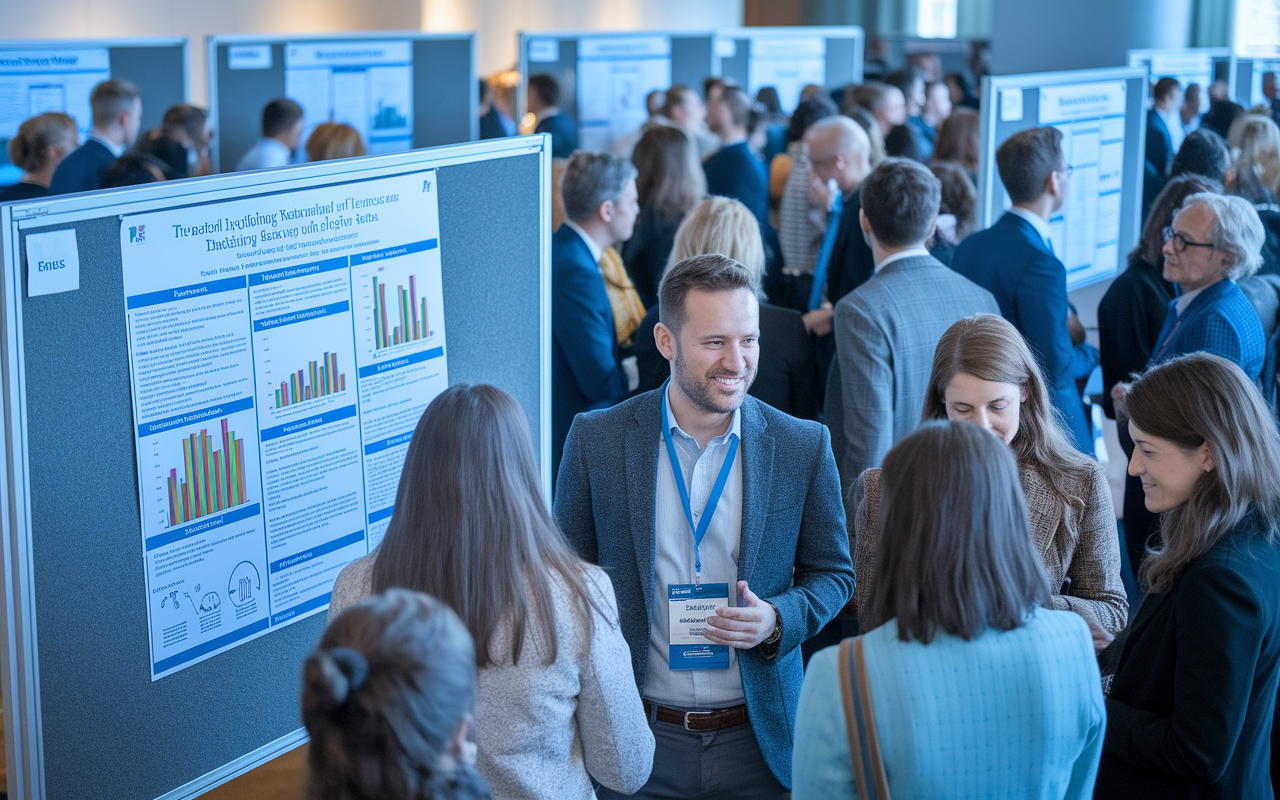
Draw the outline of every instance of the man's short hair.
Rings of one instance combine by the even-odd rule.
[[[889,84],[873,80],[869,80],[860,85],[852,85],[846,88],[842,109],[846,111],[853,106],[862,107],[873,113],[887,101]]]
[[[131,81],[120,79],[110,79],[99,83],[91,91],[90,102],[94,126],[107,125],[119,115],[130,110],[141,97],[140,88]]]
[[[558,106],[560,100],[561,90],[559,82],[551,74],[541,73],[531,76],[528,80],[528,88],[535,93],[544,106],[551,107]]]
[[[678,333],[685,320],[685,303],[690,290],[713,292],[747,289],[754,296],[755,286],[751,272],[742,264],[722,254],[706,254],[689,257],[669,267],[662,278],[659,288],[659,321],[674,333]]]
[[[696,92],[687,86],[681,85],[674,85],[667,90],[665,101],[662,111],[664,116],[671,118],[674,110],[683,106],[696,96]]]
[[[1162,77],[1156,83],[1153,89],[1153,98],[1155,102],[1161,102],[1172,96],[1180,87],[1179,81],[1171,77]]]
[[[732,121],[735,127],[750,128],[753,104],[748,94],[741,88],[734,86],[724,86],[720,100],[729,110]]]
[[[910,98],[914,87],[917,82],[923,82],[923,77],[920,71],[913,66],[908,66],[890,73],[885,78],[885,83],[899,89],[905,97]]]
[[[262,114],[262,128],[263,136],[267,138],[273,138],[289,132],[304,115],[302,107],[297,103],[287,98],[278,98],[269,102],[264,108]]]
[[[883,245],[890,247],[902,247],[922,244],[927,238],[937,217],[941,198],[941,183],[931,171],[918,162],[904,158],[886,158],[870,173],[861,186],[862,209],[876,239]]]
[[[636,177],[637,171],[629,160],[603,152],[577,151],[568,159],[561,182],[561,192],[567,219],[580,223],[592,218],[605,201],[617,202],[628,182]]]
[[[1044,193],[1046,183],[1054,172],[1061,171],[1065,166],[1065,157],[1062,150],[1062,132],[1053,127],[1038,127],[1017,132],[1004,141],[996,151],[997,168],[1003,184],[1013,203],[1027,203],[1035,201]]]
[[[1205,192],[1188,195],[1178,212],[1199,205],[1207,207],[1214,215],[1212,242],[1214,249],[1227,255],[1228,268],[1227,277],[1237,281],[1254,275],[1262,264],[1261,250],[1266,238],[1265,230],[1257,212],[1249,202],[1242,197]]]

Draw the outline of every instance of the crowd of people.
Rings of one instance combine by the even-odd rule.
[[[1280,298],[1280,102],[1246,111],[1209,86],[1210,108],[1200,115],[1199,87],[1157,80],[1148,124],[1141,239],[1098,307],[1099,348],[1086,344],[1048,222],[1068,198],[1072,177],[1057,128],[1026,128],[1001,143],[994,164],[1013,206],[987,230],[977,230],[978,112],[967,82],[926,61],[833,94],[811,85],[785,115],[775,89],[749,93],[718,78],[649,94],[647,122],[604,152],[583,151],[553,75],[528,78],[528,108],[555,155],[551,244],[552,504],[546,502],[526,413],[493,385],[453,385],[428,404],[411,439],[386,537],[336,577],[325,634],[303,668],[302,716],[311,738],[309,789],[312,798],[523,798],[1154,797],[1271,798],[1271,735],[1280,678],[1280,448],[1275,402]],[[138,88],[114,79],[93,89],[91,135],[82,145],[72,118],[51,112],[26,121],[8,147],[24,178],[2,200],[206,174],[212,132],[202,108],[175,106],[158,129],[141,134]],[[263,109],[261,138],[236,167],[257,168],[365,154],[358,131],[338,123],[318,124],[303,145],[303,108],[282,98]],[[1119,526],[1088,406],[1098,402],[1117,424],[1129,474]],[[513,127],[482,82],[479,113],[486,136],[511,135]],[[1100,363],[1105,391],[1085,399],[1081,386]]]

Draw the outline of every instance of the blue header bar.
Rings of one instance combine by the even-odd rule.
[[[359,369],[358,376],[364,378],[401,368],[417,364],[443,356],[443,347],[439,347],[383,362],[370,365]]]
[[[184,425],[195,424],[213,418],[251,409],[255,406],[253,397],[247,397],[230,403],[216,406],[190,413],[171,417],[143,424],[138,426],[138,434],[140,438]]]
[[[337,257],[312,263],[259,272],[248,276],[248,285],[251,287],[288,279],[312,276],[328,271],[348,268],[347,257]]]
[[[355,266],[367,264],[372,262],[429,250],[438,247],[438,240],[434,238],[410,244],[367,253],[350,256],[350,265]]]
[[[298,420],[269,428],[262,429],[260,437],[263,442],[289,435],[356,416],[356,406],[352,405],[319,415]]]
[[[236,507],[222,513],[200,518],[184,525],[173,528],[166,532],[146,539],[144,548],[149,552],[193,536],[207,533],[215,529],[258,515],[260,511],[260,505],[256,503],[251,505]]]
[[[341,302],[267,318],[255,321],[252,326],[255,333],[281,326],[347,312],[349,308],[349,301],[341,301]]]
[[[190,285],[156,292],[137,295],[127,298],[127,309],[131,310],[137,308],[196,298],[208,295],[245,288],[247,283],[245,277],[241,276],[203,283]]]
[[[366,456],[395,447],[403,445],[407,446],[411,440],[413,435],[412,431],[403,434],[366,445],[364,451]]]

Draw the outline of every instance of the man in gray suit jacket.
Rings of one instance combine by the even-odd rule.
[[[758,303],[749,271],[722,254],[687,258],[670,269],[660,285],[661,322],[655,328],[655,344],[672,365],[671,378],[663,387],[616,406],[578,415],[567,437],[556,488],[555,515],[568,540],[585,559],[606,569],[615,585],[622,631],[631,648],[634,672],[656,740],[654,770],[638,798],[785,798],[791,783],[792,736],[803,673],[799,645],[832,619],[851,597],[854,583],[838,477],[826,427],[784,414],[745,394],[756,373],[759,334]],[[618,796],[601,789],[601,800]]]
[[[919,424],[937,341],[956,320],[979,313],[999,314],[999,306],[991,293],[943,265],[929,254],[924,245],[933,232],[940,204],[941,183],[927,168],[912,160],[891,157],[881,162],[862,185],[861,228],[870,245],[875,263],[875,275],[839,301],[835,309],[834,328],[837,355],[828,384],[825,408],[845,493],[865,469],[878,467],[889,449]]]

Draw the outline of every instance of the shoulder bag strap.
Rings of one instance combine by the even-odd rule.
[[[861,700],[860,707],[867,743],[868,763],[874,777],[875,793],[871,796],[879,800],[891,800],[875,721],[863,649],[863,637],[856,637],[853,644],[855,669],[858,680],[858,694]]]
[[[858,680],[853,673],[855,666],[850,656],[852,640],[847,638],[839,644],[838,657],[838,667],[851,762],[856,785],[858,798],[868,798],[867,778],[860,732],[859,716],[856,708],[858,704],[854,687]]]

